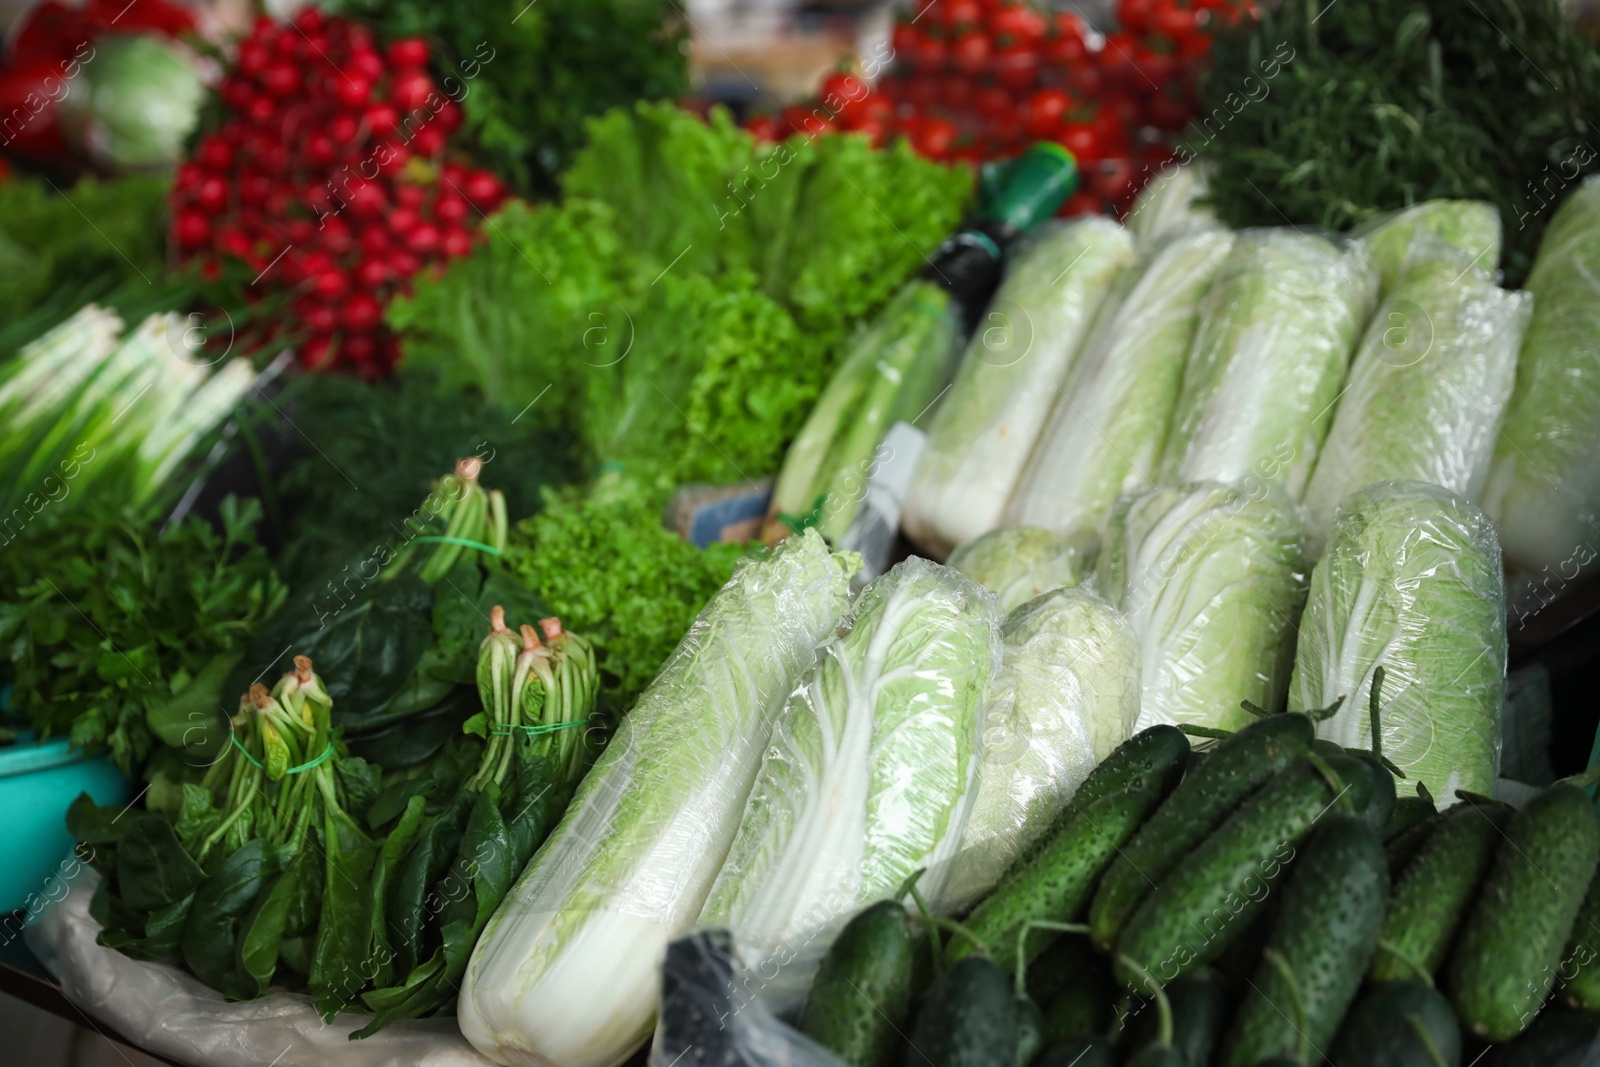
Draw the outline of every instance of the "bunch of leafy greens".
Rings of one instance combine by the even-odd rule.
[[[505,557],[515,576],[536,594],[567,627],[584,634],[594,643],[606,694],[617,707],[626,710],[659,670],[706,602],[725,584],[744,548],[719,542],[702,551],[668,530],[637,488],[586,500],[570,492],[513,529]]]
[[[283,543],[277,558],[280,570],[298,584],[314,580],[393,539],[429,491],[430,484],[462,457],[476,456],[483,460],[482,483],[505,494],[508,513],[515,518],[530,515],[541,505],[540,488],[571,480],[570,440],[532,412],[519,419],[519,410],[475,393],[460,394],[439,388],[438,376],[406,367],[390,381],[372,385],[336,375],[305,376],[279,402],[302,433],[300,454],[276,484],[274,502],[283,519]]]
[[[214,692],[219,676],[262,620],[285,598],[285,590],[254,536],[262,512],[257,501],[229,499],[221,506],[222,533],[195,517],[160,533],[128,514],[109,513],[86,499],[75,508],[43,515],[0,555],[0,646],[13,686],[12,704],[42,738],[67,733],[76,746],[106,750],[125,773],[141,765],[159,743],[205,747],[218,741],[216,700],[195,695]]]
[[[1505,268],[1508,282],[1517,285],[1526,273],[1555,203],[1600,165],[1588,119],[1600,112],[1600,51],[1563,20],[1558,0],[1413,0],[1322,3],[1291,0],[1267,11],[1253,28],[1217,37],[1213,66],[1202,88],[1202,120],[1190,130],[1188,150],[1213,164],[1208,196],[1222,220],[1233,226],[1307,224],[1339,230],[1431,198],[1480,199],[1496,204],[1506,227]],[[1273,71],[1265,96],[1249,88]]]
[[[438,368],[449,384],[475,386],[576,429],[589,463],[624,462],[633,480],[658,487],[696,480],[730,482],[771,474],[833,366],[837,351],[854,326],[883,304],[958,222],[971,188],[968,176],[918,159],[905,148],[875,151],[864,138],[843,136],[775,145],[759,144],[719,111],[707,122],[668,104],[614,110],[590,124],[590,141],[563,180],[564,203],[533,210],[513,202],[494,219],[487,244],[391,307],[390,323],[407,335],[407,360]]]
[[[687,90],[686,32],[676,15],[678,5],[662,0],[504,0],[442,5],[424,0],[348,0],[341,6],[374,25],[382,38],[422,36],[432,45],[434,71],[443,90],[461,101],[467,131],[481,160],[523,192],[553,193],[557,177],[584,142],[584,118],[638,99],[674,99]]]
[[[150,312],[180,306],[165,276],[167,177],[138,176],[104,181],[87,178],[64,190],[43,179],[16,177],[0,185],[0,275],[8,280],[0,290],[0,357],[38,336],[89,300],[110,304],[128,321],[137,321]]]

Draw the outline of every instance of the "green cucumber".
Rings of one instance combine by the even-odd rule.
[[[1594,1060],[1590,1056],[1600,1041],[1600,1017],[1557,1008],[1544,1012],[1525,1033],[1510,1043],[1497,1046],[1471,1067],[1593,1067]]]
[[[1377,786],[1367,763],[1353,756],[1335,755],[1321,758],[1333,781],[1309,761],[1298,762],[1277,775],[1235,811],[1176,867],[1170,876],[1146,897],[1119,935],[1116,949],[1164,983],[1217,957],[1250,923],[1294,856],[1296,843],[1327,813],[1347,806],[1360,812]],[[1128,988],[1147,993],[1143,979],[1119,962],[1115,969],[1118,980]]]
[[[1102,1038],[1085,1035],[1066,1040],[1047,1049],[1038,1062],[1037,1067],[1114,1067],[1115,1061],[1112,1046]]]
[[[897,901],[879,901],[854,916],[838,935],[822,959],[800,1021],[799,1030],[854,1067],[882,1067],[891,1060],[909,1007],[916,942],[912,923],[906,909]]]
[[[1591,881],[1577,916],[1563,956],[1562,981],[1562,997],[1569,1005],[1589,1011],[1600,1011],[1600,872]]]
[[[1115,991],[1109,960],[1093,950],[1086,938],[1079,937],[1062,937],[1034,964],[1051,963],[1055,966],[1054,975],[1048,983],[1035,984],[1034,968],[1030,968],[1028,980],[1030,993],[1039,988],[1039,996],[1044,1005],[1046,1042],[1057,1043],[1076,1036],[1103,1033],[1108,1030],[1112,1022]]]
[[[1017,1043],[1015,1067],[1029,1067],[1042,1051],[1046,1043],[1044,1017],[1037,1003],[1024,994],[1016,998],[1017,1032]]]
[[[1398,877],[1410,860],[1437,829],[1443,818],[1443,813],[1436,813],[1386,839],[1385,850],[1392,877]]]
[[[1459,1067],[1462,1049],[1461,1031],[1447,1000],[1434,987],[1418,981],[1394,981],[1371,987],[1356,1004],[1337,1035],[1330,1057],[1333,1067]]]
[[[1093,770],[1041,845],[1033,849],[972,912],[963,923],[1003,968],[1015,967],[1019,936],[1027,922],[1041,920],[1064,922],[1074,919],[1086,904],[1101,874],[1181,775],[1189,750],[1187,738],[1174,727],[1160,726],[1138,733]],[[1056,931],[1041,929],[1028,934],[1026,956],[1032,960],[1059,935]],[[951,945],[950,958],[961,959],[976,950],[972,943],[963,938]]]
[[[1179,1067],[1209,1067],[1217,1044],[1229,1017],[1231,1006],[1221,979],[1207,967],[1178,978],[1163,988],[1170,1005],[1172,1021],[1172,1045],[1180,1055]],[[1142,1050],[1158,1042],[1159,1018],[1151,1002],[1145,1002],[1144,1010],[1139,1011],[1118,1039],[1118,1050],[1124,1052]]]
[[[1421,823],[1437,812],[1433,800],[1420,796],[1407,796],[1398,798],[1393,812],[1385,828],[1384,837],[1386,844],[1412,827]]]
[[[1379,833],[1381,841],[1384,830],[1390,821],[1397,803],[1396,783],[1393,775],[1374,754],[1364,751],[1351,751],[1350,755],[1357,757],[1367,764],[1375,787],[1372,795],[1362,812],[1362,817],[1372,824]]]
[[[1443,966],[1456,933],[1465,918],[1502,837],[1509,814],[1508,808],[1462,802],[1446,813],[1397,878],[1380,946],[1372,962],[1370,977],[1375,983],[1417,977],[1414,965],[1422,967],[1430,977]]]
[[[1302,714],[1284,714],[1254,721],[1208,750],[1202,763],[1186,775],[1174,791],[1121,852],[1101,880],[1090,907],[1088,921],[1095,943],[1110,949],[1120,929],[1156,883],[1160,882],[1200,840],[1217,827],[1244,799],[1293,762],[1314,740],[1314,724]]]
[[[1560,782],[1533,799],[1513,817],[1455,947],[1449,967],[1449,994],[1463,1026],[1488,1041],[1508,1041],[1523,1031],[1539,1011],[1554,982],[1564,948],[1600,856],[1600,820],[1582,788]]]
[[[956,962],[934,983],[917,1017],[910,1036],[907,1067],[1014,1067],[1018,1041],[1014,978],[987,956],[969,956]]]
[[[1379,829],[1361,816],[1336,816],[1325,821],[1309,839],[1283,891],[1282,908],[1261,965],[1233,1021],[1219,1063],[1224,1067],[1252,1067],[1268,1057],[1295,1054],[1306,1044],[1316,1059],[1328,1048],[1361,984],[1383,925],[1390,881]]]

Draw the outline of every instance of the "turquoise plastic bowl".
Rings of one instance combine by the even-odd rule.
[[[132,795],[132,784],[105,757],[88,757],[71,749],[70,742],[64,738],[43,742],[25,742],[0,748],[0,811],[10,813],[4,835],[0,835],[0,913],[30,907],[59,895],[60,889],[51,884],[75,842],[64,826],[66,809],[84,791],[100,806],[126,803]]]

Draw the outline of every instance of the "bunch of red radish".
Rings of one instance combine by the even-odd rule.
[[[289,341],[309,368],[349,368],[371,379],[384,375],[400,357],[399,343],[381,320],[389,300],[429,265],[470,252],[479,220],[498,206],[506,194],[494,174],[445,160],[450,136],[461,123],[460,105],[439,90],[428,72],[429,47],[422,39],[397,39],[381,52],[366,26],[307,7],[287,24],[259,18],[219,90],[230,117],[200,141],[192,160],[179,168],[172,195],[174,241],[182,257],[198,261],[203,275],[215,279],[229,262],[242,261],[252,278],[246,291],[253,302],[278,293],[288,298],[289,313],[263,325],[252,341]]]
[[[1195,117],[1195,79],[1207,60],[1214,32],[1255,14],[1255,0],[1118,0],[1119,29],[1105,36],[1091,30],[1073,13],[1040,11],[1023,0],[918,0],[897,19],[886,53],[863,60],[863,73],[876,78],[875,88],[855,73],[837,72],[824,79],[816,99],[747,121],[752,132],[772,140],[838,129],[865,133],[881,144],[893,137],[904,137],[916,152],[933,160],[974,163],[1013,156],[1035,140],[1055,140],[1073,151],[1081,167],[1080,191],[1063,207],[1063,214],[1121,213],[1172,154],[1168,139]]]

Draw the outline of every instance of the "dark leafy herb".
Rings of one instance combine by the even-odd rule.
[[[87,499],[55,516],[46,511],[0,554],[0,656],[9,661],[15,708],[41,736],[68,734],[77,746],[106,750],[123,771],[133,772],[150,754],[159,737],[173,737],[202,751],[214,751],[223,718],[238,701],[191,686],[214,684],[217,674],[206,669],[216,657],[237,652],[287,593],[254,538],[261,511],[256,500],[224,502],[221,534],[196,518],[161,533],[129,515],[107,513]]]
[[[1429,198],[1483,198],[1498,206],[1506,235],[1504,263],[1508,284],[1524,277],[1556,201],[1600,165],[1600,133],[1591,122],[1600,112],[1600,51],[1565,22],[1557,0],[1359,0],[1334,3],[1287,0],[1247,32],[1218,35],[1212,69],[1202,88],[1203,120],[1189,130],[1187,151],[1214,165],[1209,194],[1223,220],[1235,226],[1301,224],[1340,230]]]

